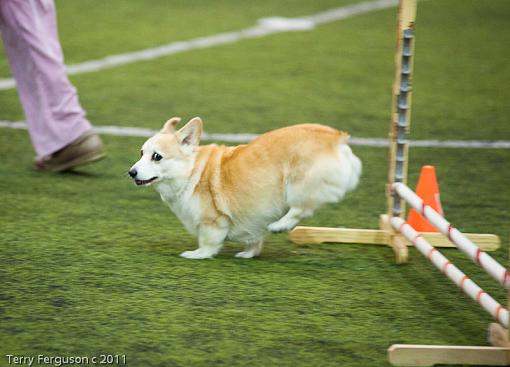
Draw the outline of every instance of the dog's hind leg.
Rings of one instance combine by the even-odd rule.
[[[315,161],[305,172],[298,171],[290,175],[287,179],[285,187],[285,191],[286,203],[290,209],[282,218],[275,222],[270,224],[267,229],[272,232],[277,232],[288,231],[297,225],[301,219],[307,218],[312,216],[315,210],[325,203],[334,203],[340,201],[344,196],[346,192],[352,190],[356,186],[361,170],[361,163],[358,158],[353,155],[348,146],[344,146],[345,155],[350,154],[350,158],[354,163],[346,159],[339,160],[336,156],[324,157]]]
[[[199,229],[198,240],[199,244],[199,248],[195,250],[191,251],[185,251],[179,256],[189,259],[200,259],[211,258],[217,254],[222,248],[223,242],[227,235],[228,231],[228,227],[219,227],[210,225],[202,224]]]
[[[242,258],[250,258],[254,257],[259,256],[262,250],[263,246],[263,240],[259,240],[261,241],[251,244],[247,244],[246,249],[245,251],[240,252],[235,255],[235,257]]]
[[[296,226],[301,219],[307,218],[313,215],[314,210],[305,209],[298,207],[291,207],[287,213],[281,219],[268,225],[267,229],[271,232],[276,233],[290,230]]]

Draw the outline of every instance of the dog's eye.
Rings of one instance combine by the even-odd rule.
[[[163,158],[160,154],[156,153],[153,153],[152,158],[155,161],[159,161]]]
[[[141,150],[140,153],[141,156],[143,156],[143,150]]]

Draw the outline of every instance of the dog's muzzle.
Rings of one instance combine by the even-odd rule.
[[[159,177],[153,177],[147,180],[141,180],[136,178],[136,177],[138,173],[136,169],[130,169],[128,172],[129,176],[135,181],[136,185],[140,186],[141,185],[145,185],[149,184],[158,178]]]

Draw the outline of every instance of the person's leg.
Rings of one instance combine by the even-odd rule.
[[[39,158],[56,152],[67,146],[92,128],[82,108],[79,103],[76,90],[69,81],[66,74],[62,51],[57,34],[56,17],[53,0],[0,0],[0,28],[11,67],[17,83],[18,91],[26,117],[31,140]]]

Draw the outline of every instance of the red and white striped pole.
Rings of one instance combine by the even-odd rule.
[[[508,329],[509,317],[509,313],[507,309],[502,306],[468,277],[435,248],[428,243],[412,226],[408,224],[400,217],[392,217],[391,222],[394,229],[402,234],[427,258],[446,276],[450,279],[475,301],[476,301],[500,323]]]
[[[508,271],[488,254],[484,252],[458,230],[451,225],[447,220],[431,207],[425,204],[423,200],[412,191],[409,187],[402,183],[395,183],[391,186],[395,192],[421,214],[464,253],[507,289],[510,289],[510,275]]]

